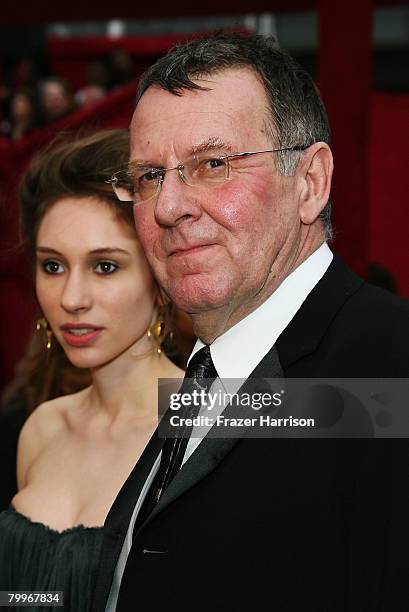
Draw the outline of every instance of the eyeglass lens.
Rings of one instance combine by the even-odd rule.
[[[229,161],[227,157],[212,157],[207,155],[205,156],[196,156],[185,163],[172,168],[162,169],[143,168],[139,167],[117,174],[113,181],[113,187],[118,198],[122,201],[133,201],[136,203],[148,200],[155,196],[159,191],[163,181],[167,172],[177,170],[181,180],[191,186],[207,188],[216,183],[224,182],[229,176]]]

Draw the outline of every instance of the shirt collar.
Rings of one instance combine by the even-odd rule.
[[[293,318],[306,298],[325,273],[333,258],[333,254],[325,242],[303,262],[288,276],[284,280],[268,299],[254,311],[212,342],[210,349],[213,362],[220,378],[225,379],[239,378],[246,379],[275,343],[278,338]],[[194,347],[190,358],[205,345],[199,338]]]

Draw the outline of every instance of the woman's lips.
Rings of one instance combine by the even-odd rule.
[[[66,343],[74,347],[81,347],[86,346],[90,344],[100,335],[104,328],[97,328],[93,326],[84,325],[80,325],[76,324],[71,326],[67,325],[61,326],[62,335]]]

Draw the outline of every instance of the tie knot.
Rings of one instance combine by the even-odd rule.
[[[185,375],[185,379],[190,378],[198,382],[208,379],[212,381],[217,378],[218,375],[212,360],[209,345],[205,345],[203,348],[196,352],[189,362]]]

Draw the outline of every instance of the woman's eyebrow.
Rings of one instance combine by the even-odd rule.
[[[57,250],[51,247],[45,246],[37,246],[36,248],[36,252],[39,253],[50,253],[55,254],[62,257],[62,253],[61,253]]]
[[[128,255],[132,255],[130,252],[122,248],[113,246],[114,247],[102,247],[95,249],[90,250],[90,254],[107,254],[120,253]],[[55,249],[47,246],[38,246],[36,249],[37,252],[40,253],[54,254],[63,257],[62,253]]]
[[[132,254],[128,251],[119,247],[103,247],[95,249],[94,249],[89,252],[92,254],[100,254],[105,253],[109,254],[116,253],[122,253],[127,255],[131,255]]]

